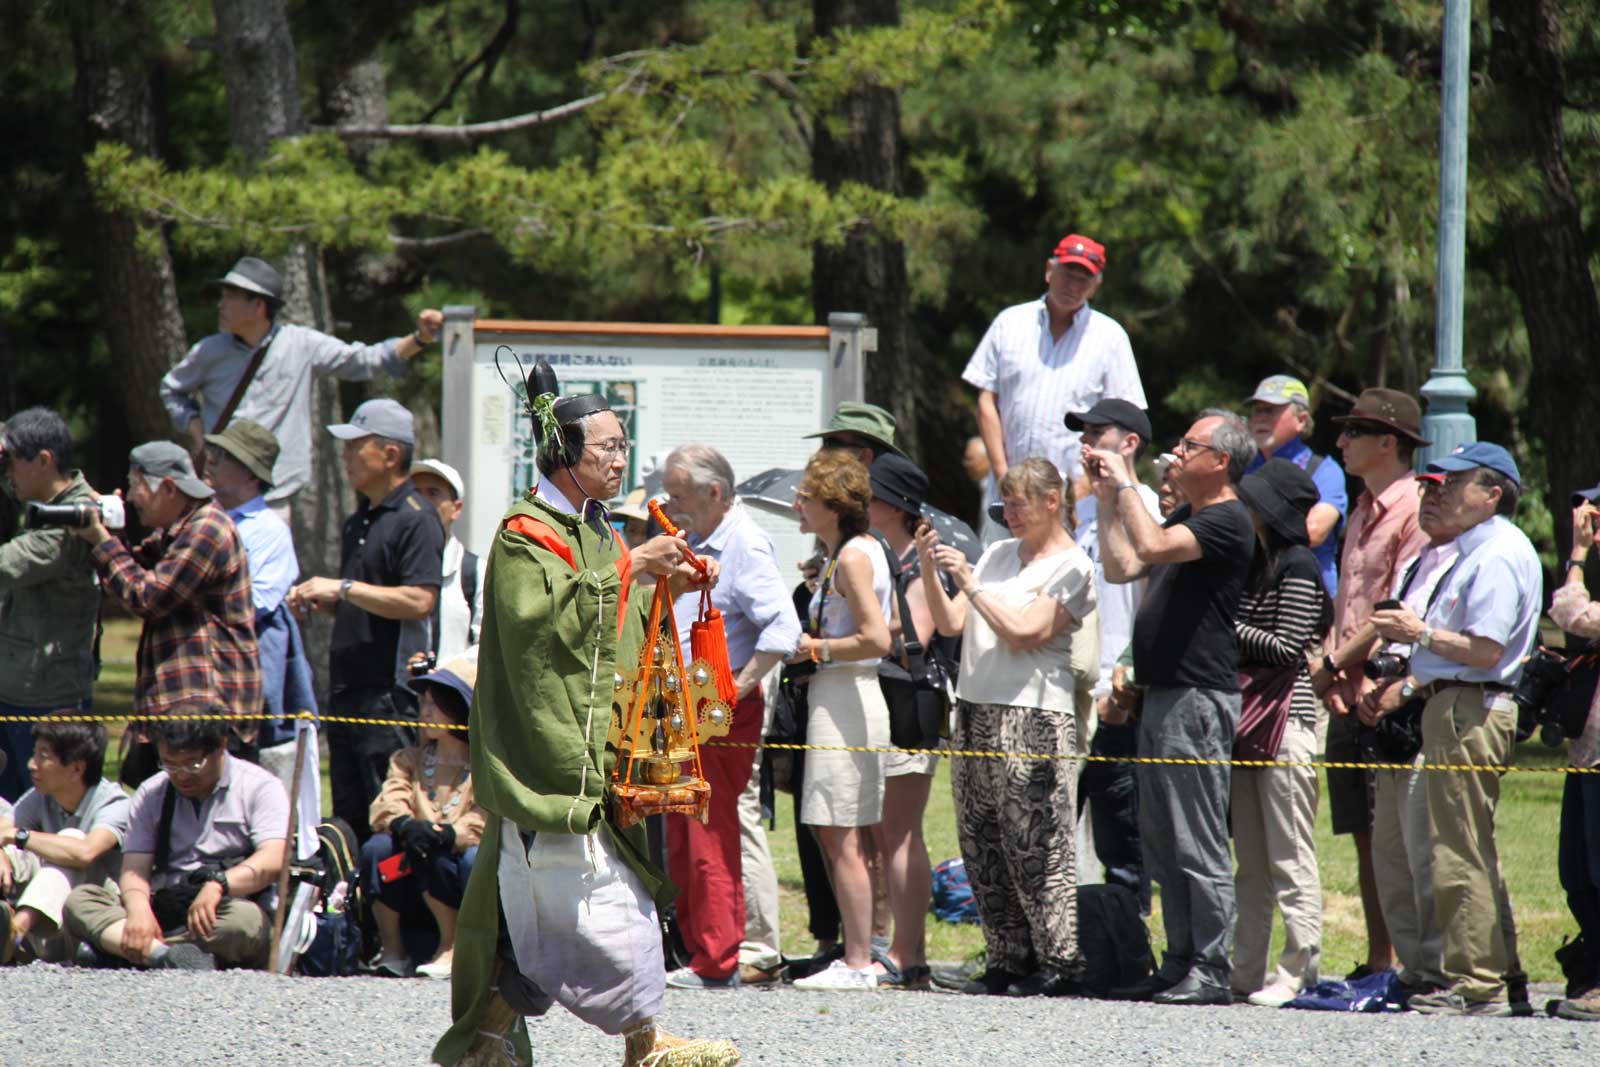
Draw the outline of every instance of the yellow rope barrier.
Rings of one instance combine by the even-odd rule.
[[[739,742],[712,740],[703,743],[708,746],[787,751],[826,751],[918,755],[929,754],[957,758],[1012,758],[1045,761],[1123,763],[1141,765],[1202,766],[1224,765],[1247,768],[1295,768],[1369,770],[1421,770],[1433,772],[1600,774],[1600,767],[1445,764],[1424,764],[1332,761],[1322,760],[1284,761],[1092,755],[945,749],[911,749],[888,746],[813,745],[769,742]],[[74,722],[259,721],[263,716],[170,713],[154,715],[100,715],[64,713],[51,715],[0,715],[0,723]],[[282,717],[301,721],[379,726],[419,727],[418,720],[386,719],[325,715],[301,712]],[[467,730],[466,724],[428,724],[431,728]]]

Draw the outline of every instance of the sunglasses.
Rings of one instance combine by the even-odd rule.
[[[1348,423],[1341,426],[1340,436],[1350,439],[1355,439],[1367,436],[1375,436],[1396,433],[1393,428],[1381,424],[1359,423]]]

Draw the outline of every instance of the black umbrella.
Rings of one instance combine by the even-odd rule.
[[[749,505],[773,513],[792,517],[796,491],[803,475],[801,470],[775,468],[761,472],[736,486],[736,494]],[[959,548],[970,562],[976,562],[983,550],[983,545],[969,525],[946,512],[924,503],[920,511],[938,535],[941,542]]]

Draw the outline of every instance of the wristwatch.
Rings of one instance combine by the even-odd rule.
[[[346,578],[341,582],[338,599],[343,602],[348,602],[349,594],[354,582],[354,579]]]
[[[26,851],[28,842],[31,837],[32,831],[26,828],[18,828],[14,834],[15,847],[19,850]]]
[[[1400,692],[1403,699],[1410,700],[1415,696],[1418,688],[1412,678],[1408,677],[1401,683]]]
[[[1425,626],[1424,630],[1417,643],[1420,648],[1431,650],[1432,643],[1434,635],[1434,628],[1430,626]]]
[[[821,642],[821,662],[826,663],[830,663],[832,659],[831,649],[828,638],[824,638]]]
[[[1335,676],[1340,673],[1335,663],[1331,654],[1325,654],[1321,663],[1322,670],[1331,676]]]

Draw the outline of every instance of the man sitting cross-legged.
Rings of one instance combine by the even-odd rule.
[[[62,928],[63,907],[74,885],[114,886],[122,865],[121,846],[128,827],[129,799],[119,784],[101,777],[108,736],[104,725],[45,720],[32,726],[33,751],[26,767],[34,784],[19,800],[9,823],[0,818],[0,964],[29,962],[36,957],[55,963],[70,959],[76,946]]]
[[[260,967],[267,960],[270,932],[267,896],[285,862],[288,815],[288,795],[275,775],[226,753],[226,724],[219,719],[162,722],[154,732],[161,769],[141,786],[132,802],[119,889],[82,884],[67,899],[66,920],[69,931],[101,953],[148,967],[205,970],[220,966]],[[225,709],[211,706],[189,710],[221,716]]]

